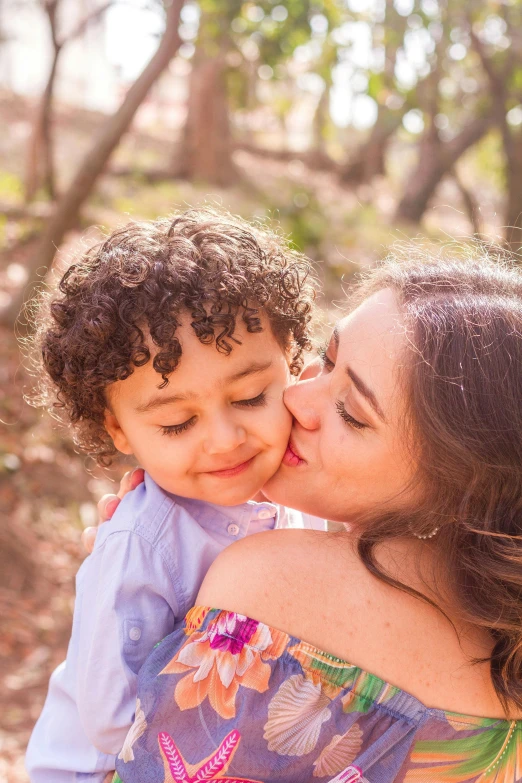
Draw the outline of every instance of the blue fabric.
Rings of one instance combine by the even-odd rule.
[[[134,716],[138,672],[153,647],[173,630],[175,623],[183,618],[193,604],[206,571],[222,549],[239,538],[276,527],[311,527],[324,530],[324,521],[267,503],[250,502],[234,507],[220,506],[167,494],[146,474],[145,482],[123,499],[112,519],[99,528],[94,552],[84,561],[77,575],[76,596],[72,633],[66,660],[52,675],[45,705],[31,737],[26,756],[26,766],[32,783],[102,783],[106,773],[115,769],[115,756],[121,748]]]
[[[283,631],[237,613],[204,607],[193,607],[182,624],[153,651],[140,671],[135,721],[118,756],[115,783],[188,783],[218,781],[225,783],[459,783],[516,783],[522,781],[522,721],[474,717],[427,707],[414,696],[368,672]]]

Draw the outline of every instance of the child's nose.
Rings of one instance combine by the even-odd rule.
[[[246,430],[238,423],[227,417],[221,417],[212,423],[205,442],[205,451],[210,455],[221,454],[233,451],[245,442],[246,438]]]

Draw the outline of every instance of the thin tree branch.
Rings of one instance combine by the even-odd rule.
[[[66,36],[62,37],[58,44],[60,48],[71,41],[83,35],[89,25],[98,20],[106,11],[110,7],[115,4],[115,0],[108,0],[104,4],[94,10],[83,18]]]
[[[494,90],[501,89],[502,93],[503,91],[502,76],[496,72],[490,57],[487,54],[484,44],[474,31],[471,22],[468,22],[470,38],[474,48],[480,59],[482,65],[490,81],[491,85]]]

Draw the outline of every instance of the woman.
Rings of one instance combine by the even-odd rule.
[[[330,780],[416,783],[470,781],[505,783],[522,779],[522,277],[519,269],[476,257],[472,261],[419,258],[405,262],[391,260],[371,273],[355,292],[352,312],[339,322],[323,355],[286,394],[285,401],[295,420],[284,463],[265,489],[268,499],[347,524],[346,532],[332,534],[282,530],[250,537],[227,548],[211,568],[184,626],[158,645],[141,671],[136,720],[120,756],[118,771],[124,783],[203,780],[295,781]]]

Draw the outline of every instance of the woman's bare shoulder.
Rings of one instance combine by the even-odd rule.
[[[319,531],[289,529],[264,532],[247,537],[226,548],[216,559],[205,577],[197,599],[199,605],[211,606],[238,612],[277,626],[280,619],[288,619],[290,608],[299,614],[301,606],[306,606],[310,596],[317,595],[318,585],[324,584],[324,580],[333,578],[340,555],[340,545],[336,534],[332,535]],[[342,573],[350,560],[351,566],[356,565],[357,559],[350,546],[343,541],[342,548]]]

